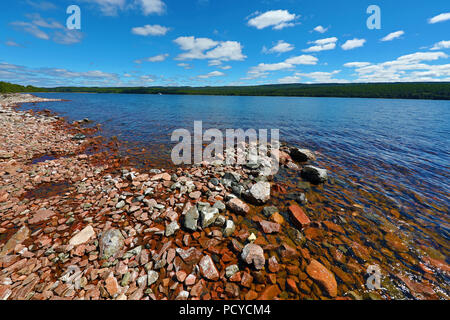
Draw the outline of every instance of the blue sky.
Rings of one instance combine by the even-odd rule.
[[[0,80],[28,85],[45,86],[164,86],[245,85],[279,83],[380,82],[415,81],[450,81],[450,4],[448,0],[417,1],[363,0],[321,1],[291,0],[98,0],[19,0],[2,4],[0,15]],[[77,5],[81,10],[81,30],[69,30],[65,24],[69,15],[65,12],[69,5]],[[366,22],[371,15],[366,12],[370,4],[380,7],[381,29],[369,29]]]

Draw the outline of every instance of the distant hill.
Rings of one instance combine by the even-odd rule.
[[[348,84],[284,84],[252,86],[196,87],[69,87],[39,88],[31,86],[22,86],[5,82],[0,82],[0,92],[75,92],[98,93],[146,94],[158,94],[207,95],[248,96],[281,96],[312,97],[338,97],[361,98],[381,98],[404,99],[421,99],[450,100],[450,82],[412,83],[370,83]]]

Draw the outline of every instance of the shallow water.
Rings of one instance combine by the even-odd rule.
[[[325,257],[331,265],[338,265],[330,252],[343,243],[350,247],[353,240],[370,249],[371,258],[364,260],[382,265],[382,269],[393,270],[392,274],[405,273],[420,282],[423,276],[417,266],[424,254],[449,262],[450,219],[449,215],[450,173],[450,101],[364,99],[267,97],[247,97],[130,95],[61,93],[45,93],[38,96],[67,99],[71,101],[24,105],[25,109],[50,109],[72,121],[87,118],[102,125],[102,135],[109,137],[116,136],[132,150],[124,150],[135,163],[159,167],[170,165],[171,135],[174,129],[185,128],[193,132],[193,121],[203,121],[203,128],[236,129],[280,129],[280,140],[320,152],[317,164],[330,170],[331,182],[306,192],[310,202],[307,213],[312,219],[333,221],[345,227],[345,236],[314,234],[313,240],[317,245],[317,254]],[[288,184],[288,192],[302,192],[296,185],[301,180],[294,174],[283,169],[275,179]],[[445,274],[437,274],[432,284],[448,294],[449,280]],[[390,297],[410,297],[405,289],[391,278],[397,289],[389,289]],[[397,235],[408,248],[407,252],[387,241],[390,233]],[[362,279],[344,280],[338,276],[339,282],[345,283],[348,289],[356,290]],[[288,204],[284,195],[275,196],[274,203],[283,208]],[[344,265],[340,262],[343,272],[350,273]]]

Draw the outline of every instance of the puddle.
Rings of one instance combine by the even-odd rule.
[[[45,155],[43,156],[42,156],[32,159],[31,163],[34,164],[35,164],[47,161],[51,161],[57,159],[57,157],[50,155]]]
[[[23,198],[28,199],[46,198],[58,196],[61,196],[70,191],[72,187],[72,184],[66,181],[62,182],[56,183],[43,183],[34,189],[29,191],[24,194]]]

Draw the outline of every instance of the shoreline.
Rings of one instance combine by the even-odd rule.
[[[332,268],[306,248],[300,230],[309,225],[332,232],[341,233],[340,226],[330,221],[311,221],[300,206],[292,202],[291,219],[298,224],[294,228],[277,209],[268,205],[271,196],[283,193],[283,185],[266,179],[254,179],[255,170],[243,167],[228,167],[207,165],[141,172],[128,166],[115,156],[107,153],[85,153],[88,148],[101,149],[101,142],[78,124],[69,124],[57,117],[48,114],[32,114],[15,110],[10,104],[48,101],[48,99],[27,97],[0,108],[0,119],[8,128],[6,136],[0,137],[0,150],[9,149],[0,159],[0,172],[4,178],[0,186],[0,299],[115,299],[119,300],[152,299],[240,299],[244,300],[299,299],[311,297],[318,299],[355,299],[363,296],[345,288],[341,282],[337,283]],[[283,165],[302,167],[290,159],[291,155],[282,151]],[[51,154],[66,155],[54,159],[32,163],[34,159]],[[251,190],[242,190],[244,201],[233,195],[232,188],[240,186]],[[372,292],[363,297],[369,299],[382,298],[378,293]],[[364,271],[352,266],[353,272],[360,274],[362,286]],[[432,297],[434,292],[421,288]],[[255,185],[261,186],[250,192]]]

